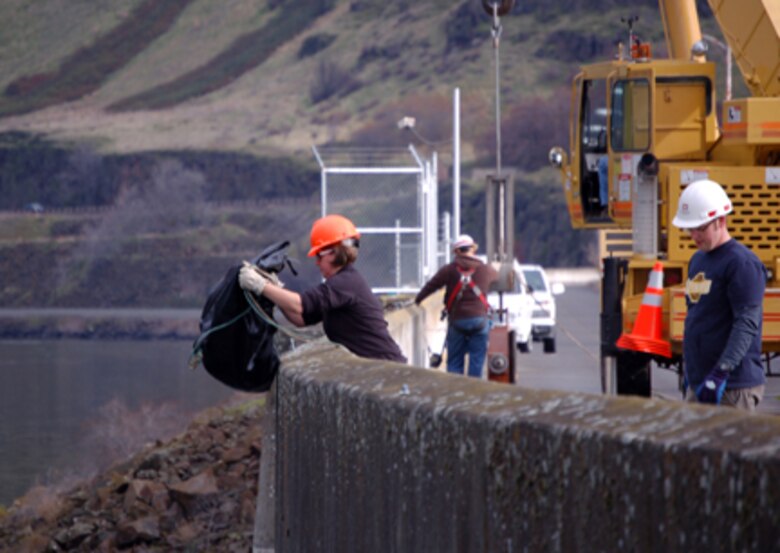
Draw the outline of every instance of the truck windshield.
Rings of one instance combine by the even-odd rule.
[[[524,275],[526,283],[531,290],[535,292],[546,292],[546,287],[544,279],[540,271],[536,270],[524,270]]]

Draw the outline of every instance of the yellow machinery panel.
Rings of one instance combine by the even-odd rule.
[[[731,236],[750,248],[768,268],[773,268],[780,253],[780,181],[772,183],[774,168],[760,167],[735,167],[731,166],[668,164],[668,187],[669,195],[664,216],[665,222],[671,222],[677,210],[679,195],[684,187],[695,180],[706,178],[714,180],[723,186],[733,203],[734,211],[728,218],[728,226]],[[670,224],[665,224],[668,234],[668,260],[687,262],[696,250],[695,244],[691,239],[689,233]]]
[[[780,144],[780,98],[745,98],[723,102],[723,138],[724,144],[735,145],[763,145]]]
[[[775,352],[780,351],[780,288],[767,288],[764,298],[763,307],[762,350],[766,352]],[[666,300],[666,293],[670,293],[669,311],[668,315],[669,327],[669,336],[674,350],[679,351],[674,346],[681,344],[684,336],[684,323],[687,312],[684,287],[675,287],[673,290],[664,290],[664,320],[667,321]]]
[[[660,159],[670,160],[675,159],[702,159],[706,155],[707,147],[706,125],[707,107],[709,103],[707,81],[703,78],[680,79],[680,78],[659,81],[656,85],[655,104],[655,122],[654,129],[655,139],[654,154]]]
[[[598,231],[599,251],[599,255],[598,259],[602,259],[606,257],[631,257],[633,253],[632,245],[633,239],[631,230],[619,229],[604,229]]]
[[[687,312],[685,297],[685,287],[676,287],[670,290],[670,341],[682,343],[684,332],[684,323]]]

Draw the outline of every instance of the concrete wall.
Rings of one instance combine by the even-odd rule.
[[[411,365],[419,367],[427,367],[431,352],[441,353],[447,328],[447,321],[442,321],[440,316],[444,305],[442,292],[429,296],[420,306],[412,305],[403,308],[385,312],[388,323],[388,330],[398,344]]]
[[[780,551],[780,420],[726,409],[634,398],[540,391],[476,380],[418,368],[357,358],[337,346],[318,342],[287,355],[278,379],[276,546],[277,552],[538,552],[601,551],[605,552]]]

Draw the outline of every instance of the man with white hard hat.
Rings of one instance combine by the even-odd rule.
[[[726,216],[733,211],[733,205],[723,188],[715,181],[704,179],[689,184],[681,194],[676,215],[672,221],[675,226],[688,231],[697,248],[689,263],[686,290],[687,313],[684,330],[683,351],[686,382],[690,385],[686,390],[686,401],[717,404],[753,411],[763,397],[765,378],[761,359],[762,307],[767,278],[766,267],[751,250],[731,237],[728,230]]]
[[[468,376],[480,378],[487,353],[490,324],[489,316],[490,308],[486,295],[491,285],[498,277],[496,270],[476,257],[477,245],[471,236],[464,234],[459,236],[453,244],[454,260],[440,269],[423,287],[415,298],[415,303],[419,304],[430,295],[444,287],[445,291],[445,312],[449,321],[446,342],[447,352],[447,371],[451,373],[464,374],[466,353],[469,357]]]

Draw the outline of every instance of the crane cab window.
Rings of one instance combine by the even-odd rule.
[[[581,128],[582,148],[585,153],[607,153],[607,127],[606,84],[604,80],[586,80],[583,85],[581,113],[582,117]]]
[[[581,93],[580,112],[580,194],[585,220],[590,222],[606,220],[608,203],[605,187],[600,185],[599,174],[599,163],[606,159],[607,151],[607,87],[605,79],[593,79],[583,81]]]
[[[650,114],[650,88],[649,83],[645,78],[635,80],[624,80],[616,82],[612,89],[610,131],[611,144],[614,151],[647,151],[650,146],[650,131],[651,127]]]

